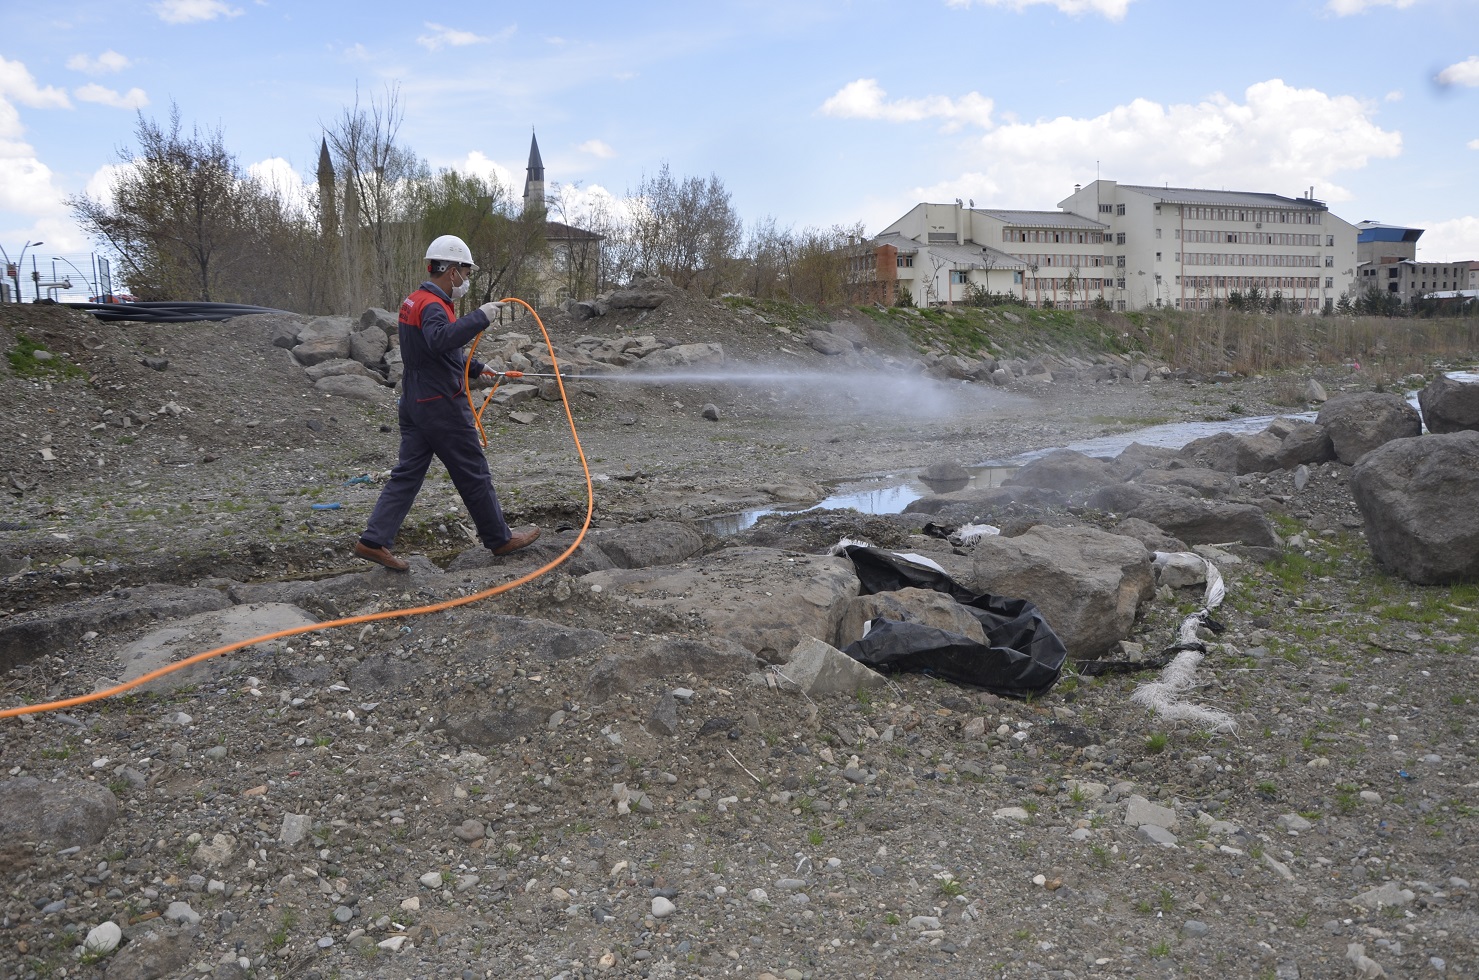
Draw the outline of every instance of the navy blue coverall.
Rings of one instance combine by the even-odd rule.
[[[494,550],[512,537],[494,489],[463,386],[464,358],[460,349],[490,324],[487,315],[477,308],[454,322],[450,296],[427,280],[401,304],[398,331],[404,369],[398,413],[401,436],[399,459],[378,499],[361,540],[366,546],[390,548],[420,488],[433,455],[442,461],[471,516],[483,545]],[[486,367],[473,358],[468,374],[477,378]]]

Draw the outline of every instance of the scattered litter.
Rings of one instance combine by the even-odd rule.
[[[336,510],[341,509],[341,504],[337,502],[331,503],[320,503],[312,504],[311,506],[313,510]]]
[[[367,474],[362,474],[345,481],[343,485],[347,486],[372,484],[373,478]]]
[[[980,622],[987,640],[985,644],[946,630],[915,623],[886,620],[875,622],[867,635],[849,645],[843,652],[879,673],[919,672],[1017,697],[1043,694],[1057,682],[1068,655],[1065,646],[1032,602],[974,593],[964,588],[937,567],[917,562],[917,556],[901,556],[875,548],[851,544],[845,539],[833,551],[850,559],[859,577],[863,595],[911,587],[932,590],[952,597]]]
[[[1156,552],[1155,561],[1158,579],[1164,570],[1176,568],[1184,572],[1195,568],[1195,561],[1202,564],[1201,572],[1205,579],[1204,608],[1184,619],[1180,625],[1178,642],[1167,652],[1176,651],[1174,658],[1165,668],[1157,681],[1140,686],[1130,697],[1133,702],[1147,706],[1159,717],[1193,722],[1210,731],[1235,732],[1238,724],[1229,713],[1206,708],[1180,700],[1182,696],[1196,685],[1195,671],[1205,654],[1206,646],[1198,637],[1198,629],[1204,626],[1220,633],[1224,628],[1211,618],[1211,610],[1221,604],[1225,597],[1225,588],[1221,575],[1211,563],[1194,554]],[[1195,577],[1184,584],[1196,584]]]

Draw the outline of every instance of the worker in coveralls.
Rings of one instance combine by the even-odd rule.
[[[442,461],[472,518],[482,543],[498,556],[529,546],[541,535],[537,526],[514,534],[504,519],[463,386],[465,360],[461,349],[487,327],[505,304],[492,301],[457,319],[451,302],[465,295],[476,268],[468,246],[457,236],[445,235],[432,241],[425,255],[429,278],[400,305],[398,334],[404,370],[399,401],[400,457],[377,501],[366,529],[354,546],[354,555],[404,573],[410,565],[389,550],[421,487],[433,455]],[[475,358],[468,371],[469,377],[491,373]]]

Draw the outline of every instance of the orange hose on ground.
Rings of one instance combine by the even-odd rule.
[[[197,663],[261,643],[329,629],[388,619],[425,615],[467,605],[511,590],[539,578],[565,561],[580,545],[591,524],[594,507],[593,485],[563,383],[560,379],[552,341],[534,308],[518,298],[510,298],[530,309],[549,349],[573,442],[584,473],[587,495],[587,508],[584,522],[577,536],[567,549],[547,564],[512,581],[466,596],[422,606],[350,617],[287,629],[228,644],[162,667],[133,680],[98,692],[50,702],[0,710],[0,719],[46,713],[110,698]],[[465,383],[468,366],[464,365]]]

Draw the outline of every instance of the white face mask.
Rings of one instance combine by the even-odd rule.
[[[463,272],[464,278],[460,284],[453,287],[450,294],[453,299],[459,299],[466,295],[470,288],[470,278]]]

